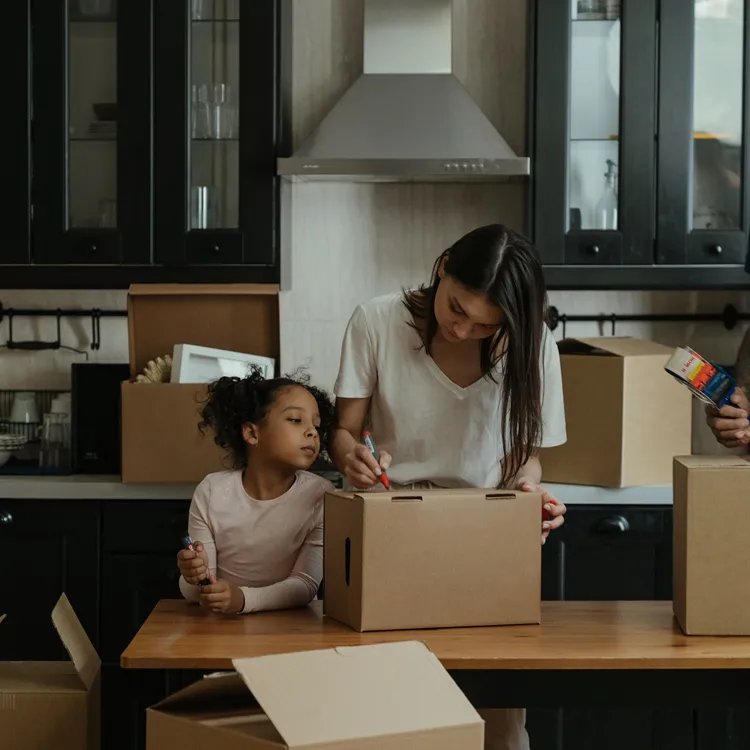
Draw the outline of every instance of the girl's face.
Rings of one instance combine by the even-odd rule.
[[[494,335],[498,330],[502,322],[502,313],[500,308],[489,300],[486,295],[473,292],[469,290],[444,271],[445,259],[439,269],[438,274],[441,280],[435,297],[434,309],[440,335],[447,343],[459,343],[463,341],[480,340]]]
[[[260,424],[248,424],[243,427],[243,436],[247,444],[252,447],[256,458],[298,470],[308,470],[320,453],[320,442],[318,431],[321,422],[318,406],[314,397],[303,386],[294,386],[279,391]]]

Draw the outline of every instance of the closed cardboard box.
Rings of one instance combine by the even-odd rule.
[[[747,530],[750,526],[750,463],[737,456],[688,456],[674,458],[673,555],[673,604],[675,617],[683,631],[689,635],[750,635],[750,547]]]
[[[147,714],[147,750],[171,750],[191,747],[224,748],[234,750],[265,750],[305,748],[325,750],[483,750],[484,722],[434,655],[420,642],[396,643],[294,653],[233,661],[237,674],[208,676],[150,709]]]
[[[491,490],[464,489],[392,492],[328,493],[325,499],[324,564],[324,614],[359,631],[540,623],[541,589],[541,495]]]
[[[63,644],[71,657],[71,662],[0,662],[0,747],[16,750],[37,750],[49,748],[56,750],[97,750],[100,745],[100,660],[64,593],[52,611],[52,620]],[[5,617],[0,615],[0,638],[2,638],[2,621]]]
[[[279,352],[278,286],[270,285],[134,285],[129,289],[128,310],[130,365],[132,378],[142,371],[150,360],[172,354],[175,345],[187,343],[276,358]],[[204,436],[198,431],[199,410],[206,395],[206,385],[161,383],[147,384],[129,381],[122,384],[122,481],[128,483],[198,483],[209,473],[227,468],[222,451],[216,446],[210,433]]]
[[[540,455],[545,482],[618,487],[669,484],[672,480],[672,462],[675,455],[691,454],[692,394],[663,369],[673,350],[651,341],[624,337],[602,337],[582,339],[565,339],[558,343],[561,361],[568,442],[561,446],[541,450]]]

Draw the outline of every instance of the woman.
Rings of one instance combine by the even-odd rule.
[[[437,259],[429,286],[376,298],[357,307],[350,319],[344,339],[339,373],[336,385],[338,425],[332,441],[332,457],[352,485],[360,489],[374,486],[381,471],[387,468],[391,484],[397,487],[499,487],[538,492],[542,474],[537,449],[564,444],[566,437],[559,354],[552,336],[544,323],[546,293],[541,266],[529,241],[501,225],[489,225],[470,231]],[[487,748],[521,750],[528,747],[524,710],[482,711],[487,724]],[[545,491],[542,504],[548,512],[542,524],[542,541],[564,521],[565,506]],[[359,439],[367,423],[380,452],[380,467]]]

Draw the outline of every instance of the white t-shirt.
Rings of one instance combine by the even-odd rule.
[[[409,324],[410,314],[402,302],[401,293],[377,297],[357,307],[349,322],[343,342],[340,368],[334,391],[338,398],[371,398],[370,428],[377,447],[390,453],[394,460],[387,473],[393,484],[404,485],[427,481],[443,487],[497,487],[501,479],[503,451],[502,431],[502,360],[497,364],[498,382],[483,378],[465,388],[454,384],[420,346],[420,336]],[[543,395],[542,413],[543,425],[542,447],[557,446],[567,441],[559,354],[552,334],[545,325],[541,356]]]
[[[323,502],[325,493],[333,489],[333,485],[326,479],[308,472],[298,472],[294,483],[286,493],[272,500],[258,500],[249,496],[244,490],[241,471],[224,471],[208,475],[196,488],[190,507],[188,532],[194,542],[201,542],[207,554],[209,571],[219,579],[225,579],[241,588],[245,598],[244,613],[304,606],[315,597],[323,572]],[[200,586],[190,584],[180,577],[180,589],[187,600],[199,601]]]

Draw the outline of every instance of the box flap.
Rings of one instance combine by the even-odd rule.
[[[558,347],[560,354],[573,355],[602,354],[609,354],[620,357],[639,356],[662,356],[666,358],[673,352],[670,348],[649,340],[626,337],[593,337],[589,338],[567,338],[558,342]]]
[[[742,457],[737,455],[691,455],[689,456],[676,456],[675,461],[680,463],[689,469],[703,468],[708,469],[720,469],[724,470],[732,468],[737,469],[750,469],[750,462]]]
[[[314,651],[235,660],[233,664],[290,749],[307,745],[328,746],[340,742],[424,731],[432,729],[480,724],[481,718],[432,652],[420,641],[392,643]]]
[[[131,285],[128,295],[128,320],[130,365],[131,377],[142,372],[149,360],[173,354],[174,345],[185,343],[278,359],[279,353],[279,311],[278,286],[251,284],[155,284],[151,285]]]
[[[75,613],[66,595],[62,593],[52,613],[52,622],[78,673],[85,686],[90,689],[99,671],[101,662],[97,653]]]

